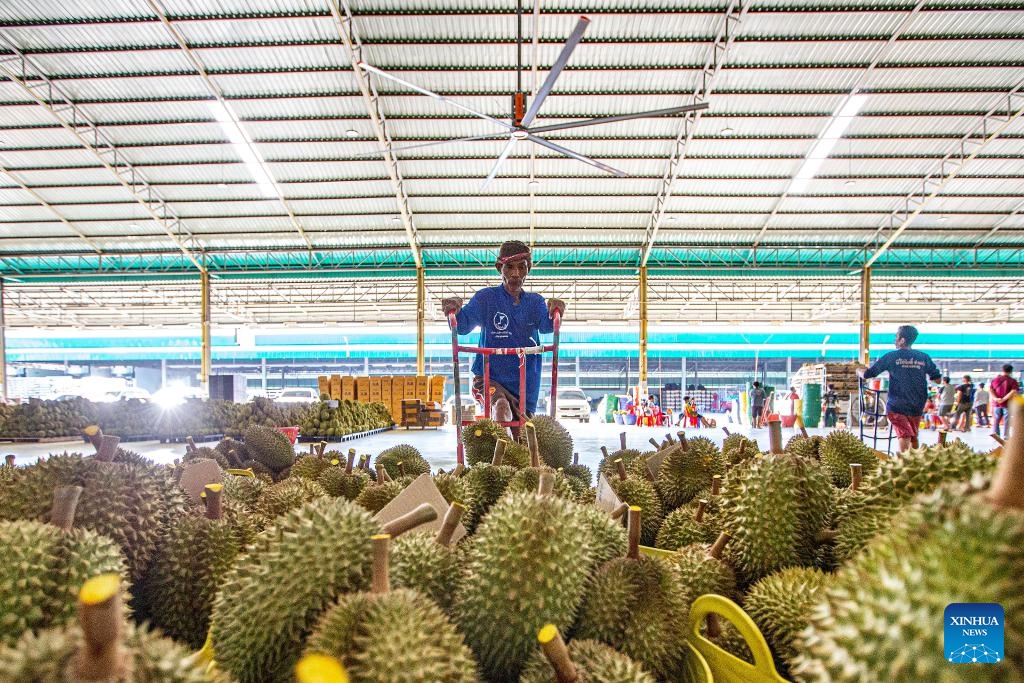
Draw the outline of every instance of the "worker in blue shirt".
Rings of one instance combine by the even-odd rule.
[[[466,334],[477,328],[481,329],[479,346],[508,348],[537,346],[541,344],[540,335],[553,332],[552,316],[555,310],[564,315],[565,302],[554,298],[545,301],[541,295],[523,291],[523,285],[532,264],[530,248],[520,241],[510,240],[502,244],[495,265],[502,278],[502,285],[480,289],[465,306],[459,297],[444,298],[442,308],[446,316],[453,311],[457,316],[457,334]],[[503,398],[509,403],[514,421],[523,418],[519,413],[519,361],[517,355],[492,355],[489,361],[491,405]],[[526,359],[525,417],[530,417],[536,410],[541,378],[541,355],[529,354]],[[472,366],[474,395],[483,401],[483,358],[478,353]]]

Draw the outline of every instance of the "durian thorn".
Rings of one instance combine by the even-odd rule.
[[[354,449],[350,449],[348,453],[345,471],[345,474],[350,475],[352,474],[353,467],[356,453],[355,453]]]
[[[123,613],[121,601],[120,578],[117,574],[104,574],[86,581],[79,592],[78,617],[85,641],[84,645],[71,660],[71,680],[91,681],[124,679],[126,671],[126,660],[120,646]]]
[[[716,496],[720,495],[722,480],[722,475],[713,475],[712,479],[711,494],[712,496]]]
[[[96,460],[103,462],[112,462],[117,450],[120,439],[118,436],[104,435],[101,438],[101,444],[95,456]]]
[[[540,467],[541,463],[540,461],[539,446],[536,434],[536,429],[532,422],[527,422],[524,426],[528,446],[531,458],[531,467]]]
[[[693,520],[699,523],[702,522],[708,505],[708,501],[704,499],[700,499],[698,503],[698,507]]]
[[[657,449],[660,449],[661,445],[655,438],[651,437],[648,441]]]
[[[618,474],[621,480],[627,480],[627,473],[625,465],[622,458],[617,458],[614,462]]]
[[[396,537],[422,524],[436,520],[439,517],[437,511],[428,503],[422,503],[406,514],[396,518],[382,526],[382,533],[386,533],[393,537]]]
[[[330,655],[320,654],[308,654],[300,659],[295,668],[295,677],[296,683],[349,683],[350,679],[347,672],[340,662]]]
[[[850,490],[854,491],[858,490],[862,482],[863,470],[861,463],[851,463],[850,465],[851,479]]]
[[[627,449],[627,433],[623,431],[619,433],[621,451]]]
[[[675,441],[672,434],[668,432],[665,436],[665,440],[671,445],[674,445]]]
[[[1010,422],[1016,425],[1008,438],[987,495],[987,499],[996,506],[1017,509],[1024,509],[1024,441],[1024,398],[1017,396],[1011,400],[1010,411]]]
[[[626,503],[621,503],[609,514],[613,520],[617,520],[625,516],[629,509],[629,505]]]
[[[579,462],[579,455],[578,451],[573,453],[572,466],[578,466]],[[9,462],[10,465],[13,466],[13,456],[8,456],[11,458]]]
[[[70,531],[73,527],[77,507],[83,488],[78,486],[67,486],[58,488],[54,492],[49,523],[65,532]]]
[[[721,560],[725,547],[731,537],[728,532],[722,531],[708,552],[708,556],[717,559]]]
[[[509,443],[503,439],[498,439],[495,443],[494,452],[493,452],[491,464],[495,466],[501,466],[506,448]]]
[[[838,533],[835,529],[827,528],[817,533],[815,537],[815,541],[820,544],[823,543],[834,542],[838,537]]]
[[[641,508],[637,506],[629,506],[627,521],[627,528],[628,544],[627,557],[634,560],[639,560],[639,546],[641,527]]]
[[[397,466],[399,471],[399,475],[402,477],[406,477],[406,470],[405,472],[404,462],[400,461],[397,464]]]
[[[456,477],[461,477],[465,470],[464,464],[460,462],[456,464],[452,471],[452,475]]]
[[[222,507],[222,494],[223,484],[208,484],[204,487],[206,510],[206,518],[213,520],[217,520],[221,519],[223,514]]]
[[[554,670],[557,683],[575,683],[578,679],[578,672],[569,654],[567,647],[556,626],[552,624],[546,624],[538,633],[538,638],[542,651]]]
[[[555,476],[554,472],[541,472],[539,476],[538,489],[538,495],[545,496],[550,495],[553,491]]]
[[[375,594],[382,594],[390,592],[389,569],[389,558],[391,535],[387,533],[382,533],[371,536],[372,556],[372,577],[371,592]]]
[[[435,539],[438,544],[446,547],[450,545],[453,536],[467,508],[462,503],[455,501],[450,504],[443,520],[442,525]]]

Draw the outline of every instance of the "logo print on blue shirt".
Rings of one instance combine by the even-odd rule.
[[[499,311],[495,313],[493,320],[493,324],[496,330],[501,331],[507,330],[509,326],[509,317],[504,313]]]

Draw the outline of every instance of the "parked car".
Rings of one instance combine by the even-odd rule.
[[[580,388],[559,388],[557,395],[555,419],[577,419],[581,422],[590,422],[591,409],[589,400],[585,393]],[[538,412],[545,414],[550,414],[549,405],[549,397],[545,396],[539,401]]]
[[[608,415],[607,404],[609,396],[617,396],[619,408],[621,411],[623,405],[628,401],[631,400],[631,396],[620,394],[618,395],[606,395],[601,398],[596,408],[597,418],[598,422],[613,422],[614,418],[609,419]]]
[[[153,398],[149,391],[141,388],[126,388],[121,390],[108,392],[97,399],[97,402],[111,403],[126,400],[138,400],[144,402],[148,402]]]
[[[311,403],[319,400],[319,394],[317,390],[313,388],[285,388],[273,400],[277,403]]]

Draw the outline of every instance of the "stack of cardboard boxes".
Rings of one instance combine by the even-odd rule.
[[[321,394],[328,394],[332,399],[382,403],[389,408],[392,418],[397,424],[405,426],[440,426],[443,422],[442,404],[447,376],[385,376],[359,377],[332,375],[318,377],[319,390]]]

